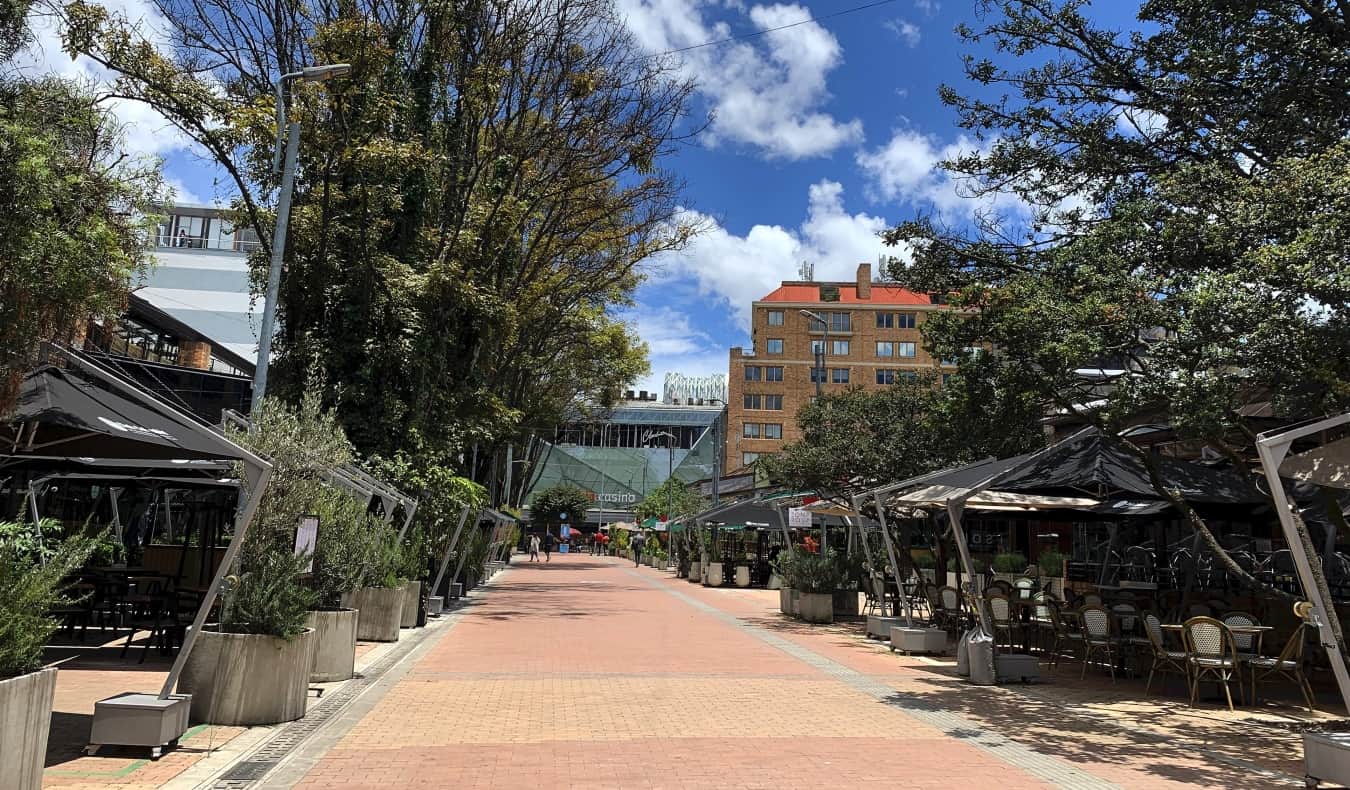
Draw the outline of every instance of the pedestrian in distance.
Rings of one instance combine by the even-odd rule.
[[[645,546],[646,538],[643,534],[639,533],[633,537],[630,546],[633,552],[635,567],[641,565],[641,556]]]
[[[529,551],[529,561],[538,562],[539,560],[540,540],[538,534],[532,534],[530,538],[528,547]]]
[[[554,537],[552,533],[546,532],[543,541],[543,547],[545,554],[545,562],[551,562],[551,556],[554,546]]]

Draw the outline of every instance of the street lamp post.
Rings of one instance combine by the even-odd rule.
[[[300,71],[283,74],[276,84],[277,136],[273,165],[274,172],[280,171],[282,175],[268,276],[253,387],[251,413],[256,414],[265,395],[274,331],[274,324],[290,209],[300,132],[299,122],[286,123],[284,93],[286,83],[297,79],[307,82],[323,82],[348,73],[351,69],[350,64],[336,64],[306,67]],[[283,132],[286,136],[284,166],[282,159]]]
[[[829,332],[829,325],[827,319],[814,311],[802,309],[798,312],[810,320],[815,320],[821,324],[823,333],[819,352],[815,355],[816,383],[816,395],[818,400],[822,395],[825,374],[825,356],[827,348]]]

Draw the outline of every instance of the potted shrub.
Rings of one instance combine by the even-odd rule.
[[[316,606],[309,612],[307,625],[314,630],[314,661],[310,677],[311,682],[331,682],[349,679],[354,675],[355,649],[358,636],[359,611],[342,602],[361,586],[372,548],[363,506],[344,492],[333,489],[316,510],[320,521],[313,566],[312,581],[316,594]]]
[[[806,622],[817,623],[833,623],[834,607],[833,603],[834,593],[840,581],[839,567],[833,550],[821,553],[801,552],[794,560],[794,588],[798,590],[796,606],[797,615]]]
[[[925,550],[915,552],[912,556],[914,565],[919,571],[922,578],[929,583],[935,583],[936,575],[937,558],[931,551]]]
[[[398,575],[407,580],[403,586],[403,599],[401,609],[400,627],[405,628],[417,627],[421,605],[423,584],[421,578],[426,572],[425,549],[423,535],[419,529],[413,529],[406,535],[404,543],[398,547],[399,564]]]
[[[77,537],[62,541],[36,541],[30,524],[0,522],[0,756],[0,787],[18,790],[37,790],[41,787],[58,669],[42,667],[42,651],[49,637],[58,629],[58,623],[47,614],[55,607],[70,603],[65,594],[67,577],[84,563],[94,547],[90,540]]]
[[[782,580],[779,588],[780,612],[786,615],[795,616],[795,604],[797,592],[795,586],[795,562],[797,549],[790,546],[779,551],[771,563],[774,573]]]
[[[1026,573],[1028,566],[1027,558],[1019,552],[1004,552],[993,555],[991,566],[996,578],[1012,583],[1018,578]]]
[[[403,564],[402,553],[397,542],[397,533],[390,527],[371,517],[367,517],[367,531],[375,540],[361,579],[361,586],[349,594],[342,605],[358,609],[357,638],[364,641],[391,642],[398,641],[405,597],[406,580],[399,575]]]
[[[1049,591],[1058,599],[1062,601],[1065,597],[1065,585],[1064,572],[1066,564],[1066,555],[1057,551],[1042,551],[1037,558],[1037,565],[1042,576],[1048,578],[1050,585]]]
[[[833,593],[833,613],[837,616],[858,616],[861,611],[859,604],[859,592],[862,588],[863,581],[867,578],[867,572],[862,555],[834,554],[838,574],[836,587]]]

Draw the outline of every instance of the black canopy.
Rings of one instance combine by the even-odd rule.
[[[5,443],[2,452],[10,457],[109,458],[136,460],[239,460],[240,451],[221,437],[217,437],[168,410],[159,408],[149,399],[140,402],[103,388],[76,371],[47,366],[30,373],[21,384],[17,410],[8,424],[0,424],[0,442]]]

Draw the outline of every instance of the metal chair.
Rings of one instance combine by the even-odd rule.
[[[1245,661],[1259,656],[1259,636],[1250,632],[1232,632],[1233,640],[1237,650],[1239,659]],[[1222,617],[1222,622],[1227,626],[1259,626],[1260,622],[1253,616],[1244,612],[1230,612]]]
[[[996,644],[1000,635],[1006,635],[1006,644],[1011,647],[1015,644],[1015,635],[1020,629],[1021,623],[1014,618],[1012,604],[1008,597],[992,589],[985,599],[984,603],[992,625]]]
[[[1243,696],[1238,653],[1232,634],[1222,622],[1211,617],[1200,616],[1188,619],[1184,625],[1184,635],[1188,665],[1191,671],[1190,703],[1194,705],[1198,695],[1200,683],[1207,678],[1222,684],[1230,710],[1234,710],[1229,684],[1236,679],[1241,701]]]
[[[963,624],[964,612],[961,603],[961,593],[954,587],[949,585],[939,588],[938,593],[942,627],[949,631],[959,631]]]
[[[1253,702],[1257,700],[1258,682],[1273,676],[1277,676],[1293,681],[1298,687],[1310,711],[1314,711],[1314,694],[1303,670],[1303,663],[1307,622],[1301,622],[1284,646],[1278,657],[1255,656],[1246,660],[1250,672]]]
[[[1084,637],[1081,631],[1072,628],[1057,604],[1047,601],[1047,608],[1052,621],[1054,640],[1050,652],[1050,664],[1052,668],[1056,667],[1062,654],[1061,646],[1078,646],[1080,653],[1084,651]]]
[[[1114,618],[1109,611],[1100,606],[1085,606],[1079,610],[1079,617],[1083,630],[1083,666],[1080,678],[1085,678],[1087,668],[1093,656],[1099,654],[1104,655],[1113,683],[1115,682],[1115,661],[1117,653],[1117,636]]]
[[[1159,618],[1151,612],[1143,615],[1144,630],[1152,650],[1153,658],[1146,684],[1145,694],[1150,693],[1151,685],[1155,672],[1164,673],[1164,692],[1166,688],[1165,674],[1170,672],[1178,674],[1185,679],[1189,691],[1190,681],[1188,654],[1184,651],[1169,650],[1166,645]]]

